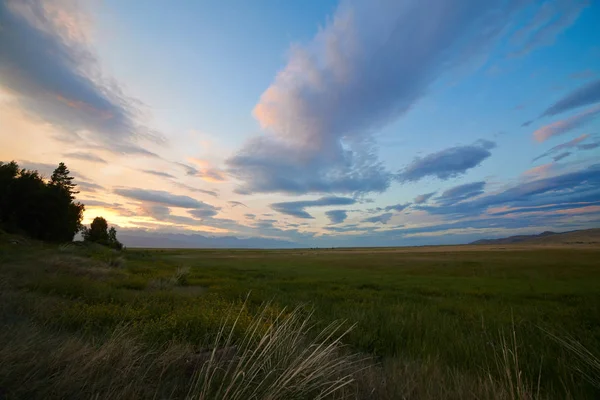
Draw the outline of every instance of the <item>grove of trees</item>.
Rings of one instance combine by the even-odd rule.
[[[10,233],[25,235],[35,239],[50,242],[70,242],[78,232],[83,231],[84,240],[98,243],[118,249],[123,247],[116,237],[116,230],[113,226],[109,229],[105,219],[101,217],[96,217],[89,228],[84,228],[81,223],[83,218],[84,206],[81,202],[75,202],[75,195],[79,193],[67,166],[61,162],[54,171],[50,179],[44,179],[37,171],[20,168],[15,161],[6,163],[0,162],[0,229]]]

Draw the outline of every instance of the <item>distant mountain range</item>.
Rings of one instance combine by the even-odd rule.
[[[560,245],[558,244],[584,244],[588,245],[592,244],[596,244],[600,245],[600,228],[580,230],[559,233],[548,231],[535,235],[521,235],[495,239],[484,239],[475,241],[469,244],[475,245],[520,244]]]
[[[118,238],[125,246],[130,247],[165,248],[266,248],[288,248],[297,247],[293,243],[282,240],[266,238],[239,238],[231,236],[226,236],[214,237],[197,234],[161,233],[156,233],[143,231],[127,230],[123,230],[118,233]]]

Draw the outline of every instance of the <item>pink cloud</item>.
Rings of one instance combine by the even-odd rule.
[[[549,163],[534,167],[523,172],[522,176],[526,178],[542,178],[547,177],[553,172],[555,165],[554,163]]]
[[[552,137],[560,135],[582,126],[590,122],[600,114],[600,106],[594,106],[576,115],[564,120],[560,120],[540,128],[533,133],[534,139],[539,142],[543,142]]]

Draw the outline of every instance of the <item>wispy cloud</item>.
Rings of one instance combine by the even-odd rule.
[[[553,147],[539,156],[533,159],[534,162],[540,159],[551,155],[563,150],[570,149],[578,147],[580,143],[588,139],[591,136],[588,134],[583,134],[578,137],[567,142],[558,145]]]
[[[356,203],[356,199],[345,197],[328,196],[330,197],[325,197],[315,200],[310,200],[287,202],[274,203],[270,205],[272,209],[281,213],[299,218],[310,219],[315,218],[304,209],[312,207],[337,206],[344,205],[351,205]]]
[[[584,126],[600,115],[600,106],[594,106],[576,115],[564,120],[557,121],[537,129],[533,134],[534,139],[539,142],[544,142],[552,137],[564,134],[573,130]]]
[[[512,41],[521,47],[510,55],[514,56],[522,56],[539,47],[546,46],[553,44],[557,36],[576,21],[582,12],[590,3],[586,0],[550,0],[542,3],[529,23],[516,32]]]
[[[178,207],[192,209],[202,209],[208,206],[206,203],[187,196],[172,194],[168,192],[159,190],[154,190],[135,188],[118,188],[113,191],[119,195],[125,197],[144,202],[159,204],[172,207]]]
[[[557,162],[571,155],[573,153],[569,152],[563,152],[553,157],[553,161],[556,162]]]
[[[206,194],[214,197],[218,197],[218,193],[215,191],[197,188],[178,181],[171,181],[171,184],[182,189],[184,189],[193,192]]]
[[[422,157],[417,157],[409,165],[399,172],[395,178],[402,182],[413,182],[418,181],[426,177],[436,177],[443,180],[459,176],[465,173],[470,169],[476,167],[487,158],[491,156],[490,150],[495,147],[495,143],[487,140],[481,140],[471,145],[453,147]]]
[[[6,0],[0,3],[0,24],[2,31],[0,38],[0,85],[14,95],[22,108],[44,120],[62,127],[69,135],[69,141],[80,139],[79,132],[84,131],[90,133],[86,141],[80,140],[84,145],[92,139],[106,149],[121,152],[140,151],[140,146],[135,143],[139,137],[157,137],[153,132],[137,123],[139,113],[138,102],[126,97],[118,86],[100,78],[98,63],[83,36],[75,33],[80,27],[76,18],[65,18],[66,14],[72,17],[79,15],[72,10],[62,9],[57,2],[35,0],[23,1]]]
[[[64,157],[71,159],[75,159],[92,162],[106,164],[106,160],[105,160],[99,156],[93,153],[87,152],[72,152],[64,154]]]
[[[427,202],[432,196],[436,194],[436,192],[432,192],[428,193],[419,195],[414,198],[414,203],[417,204],[422,204]]]
[[[438,203],[447,204],[452,204],[468,199],[478,196],[484,193],[485,181],[479,181],[470,183],[458,185],[444,191],[437,199]]]
[[[184,164],[179,164],[187,169],[188,175],[193,175],[201,178],[207,181],[212,182],[223,182],[227,180],[227,176],[225,171],[211,165],[209,161],[191,157],[189,161],[195,164],[197,168],[190,167]]]
[[[543,206],[553,204],[557,205],[578,202],[591,202],[600,201],[600,164],[596,164],[577,171],[525,181],[496,193],[482,195],[472,200],[453,202],[441,202],[428,206],[420,206],[419,208],[433,214],[480,215],[491,207],[526,207]]]
[[[374,216],[363,219],[362,222],[369,223],[374,223],[374,224],[378,223],[383,224],[387,224],[394,214],[389,212],[388,213],[384,213],[379,215]]]
[[[247,205],[239,201],[228,201],[228,204],[233,208],[238,206],[242,206],[246,208],[248,207]]]
[[[541,117],[552,116],[577,108],[600,102],[600,80],[596,80],[576,89],[556,102],[552,106],[545,110]]]
[[[149,170],[142,170],[141,172],[159,177],[168,178],[175,178],[175,176],[171,174],[167,173],[163,171]]]
[[[406,203],[402,204],[398,204],[387,206],[383,209],[386,211],[393,211],[400,212],[404,210],[412,204],[410,203]]]

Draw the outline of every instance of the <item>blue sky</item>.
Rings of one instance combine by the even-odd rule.
[[[340,246],[460,243],[486,237],[598,227],[600,220],[600,28],[600,3],[593,1],[454,0],[412,1],[211,2],[207,1],[81,2],[74,0],[2,0],[0,10],[0,161],[13,160],[47,174],[60,161],[65,161],[81,184],[79,198],[86,206],[85,223],[101,214],[127,234],[161,237],[178,234],[246,238],[258,245]]]

